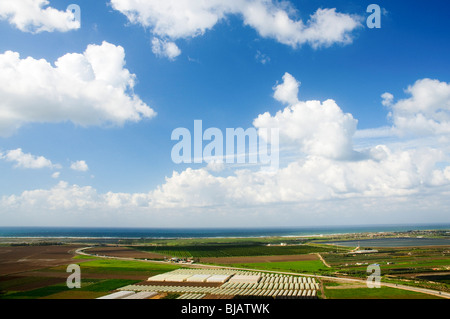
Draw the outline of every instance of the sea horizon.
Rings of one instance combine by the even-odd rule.
[[[157,239],[207,238],[237,238],[272,237],[291,237],[337,235],[357,233],[396,232],[400,232],[420,230],[441,230],[450,229],[450,223],[418,223],[416,224],[389,224],[367,225],[339,225],[317,226],[292,226],[262,227],[128,227],[64,226],[0,226],[0,238],[90,238]]]

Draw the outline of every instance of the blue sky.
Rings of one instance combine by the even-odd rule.
[[[449,222],[448,193],[450,189],[449,139],[450,127],[450,24],[448,16],[449,5],[442,1],[278,1],[216,0],[203,5],[188,0],[170,2],[174,7],[170,11],[157,1],[148,1],[147,6],[131,0],[94,1],[30,0],[14,5],[0,5],[0,85],[0,209],[0,223],[5,225],[130,226],[240,226],[352,224],[430,222]],[[174,164],[171,158],[173,130],[181,126],[193,131],[194,120],[203,120],[203,128],[280,127],[281,164],[279,171],[267,176],[257,166],[224,165],[219,171],[208,168],[206,164]],[[66,59],[65,66],[76,73],[96,61],[107,61],[102,70],[109,76],[106,84],[96,72],[95,80],[74,80],[54,62],[73,53],[83,62]],[[371,29],[366,26],[367,6],[374,2],[382,8],[381,29]],[[77,4],[81,10],[81,25],[69,22],[68,4]],[[349,147],[364,159],[341,156]],[[298,99],[288,103],[280,91],[296,94]],[[315,23],[307,20],[323,11],[323,19]],[[113,85],[118,98],[111,98],[109,85]],[[333,100],[328,113],[324,106],[326,100]],[[394,97],[389,101],[381,96],[388,92]],[[170,44],[171,51],[163,51],[164,44]],[[12,63],[12,52],[20,54]]]

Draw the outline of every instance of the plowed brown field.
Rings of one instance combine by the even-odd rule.
[[[122,247],[97,247],[85,250],[86,253],[91,254],[97,254],[100,256],[118,257],[127,258],[159,259],[163,259],[164,255],[159,254],[155,253],[139,251],[131,248],[126,247]]]
[[[16,246],[0,247],[0,276],[28,271],[32,270],[69,264],[73,263],[74,250],[83,246],[62,246],[56,245],[54,246]]]

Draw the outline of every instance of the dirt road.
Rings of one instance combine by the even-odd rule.
[[[331,268],[331,267],[323,258],[319,253],[316,254],[322,262],[326,267]]]

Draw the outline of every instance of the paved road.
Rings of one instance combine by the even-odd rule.
[[[322,278],[331,280],[335,281],[354,282],[359,283],[366,284],[366,280],[350,278],[333,277],[329,276],[320,275],[316,275],[297,273],[265,270],[233,267],[221,266],[208,265],[202,264],[178,264],[183,267],[202,268],[216,268],[236,270],[241,270],[262,272],[283,274],[301,276]],[[400,285],[389,283],[384,282],[380,282],[380,285],[383,286],[406,290],[427,294],[436,296],[448,299],[450,299],[450,293],[436,291],[436,290]],[[167,262],[163,261],[145,260],[132,258],[120,257],[104,256],[100,256],[89,254],[83,251],[87,249],[93,247],[84,247],[76,250],[75,253],[78,254],[88,256],[105,258],[121,260],[129,260],[146,262],[167,264]]]

